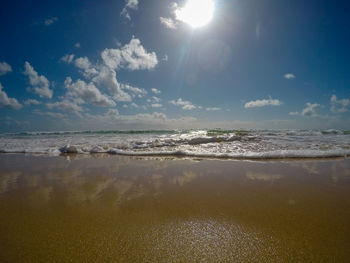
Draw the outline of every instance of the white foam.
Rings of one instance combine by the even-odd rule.
[[[228,158],[251,159],[294,158],[321,158],[350,156],[350,136],[338,130],[314,131],[285,130],[281,131],[251,131],[247,133],[238,133],[234,131],[222,132],[208,132],[204,130],[195,130],[195,131],[152,133],[153,132],[133,133],[103,132],[82,132],[39,133],[20,135],[0,135],[0,152],[7,153],[37,153],[54,155],[76,153],[74,154],[106,153],[124,155],[151,156],[149,155],[188,156],[206,158]]]

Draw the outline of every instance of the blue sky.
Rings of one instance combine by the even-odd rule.
[[[350,129],[350,41],[348,12],[350,4],[346,1],[213,0],[214,12],[211,21],[202,27],[194,28],[176,14],[186,6],[186,1],[133,0],[121,1],[11,1],[3,0],[0,4],[0,132],[50,130],[148,129],[194,128],[311,129]]]

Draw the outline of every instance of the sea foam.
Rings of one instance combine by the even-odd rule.
[[[97,131],[43,132],[31,132],[0,135],[0,153],[36,153],[53,155],[66,154],[85,154],[104,153],[135,156],[185,156],[205,158],[263,159],[290,158],[316,158],[345,157],[350,156],[350,133],[338,130],[280,130],[274,131],[268,130],[256,131],[252,130],[248,131],[224,130],[173,130],[151,131]]]

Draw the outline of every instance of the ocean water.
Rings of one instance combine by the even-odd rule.
[[[83,154],[105,153],[121,155],[140,156],[187,156],[205,158],[261,159],[296,158],[321,158],[344,157],[350,156],[350,132],[331,129],[327,130],[226,130],[217,129],[213,130],[155,130],[133,131],[90,131],[50,132],[33,132],[0,134],[0,153],[34,153],[56,155],[72,153]]]

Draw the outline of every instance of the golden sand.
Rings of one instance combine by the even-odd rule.
[[[44,156],[0,154],[0,262],[218,262],[350,262],[350,159],[340,160],[328,160],[256,162],[239,161],[138,158],[100,155],[90,156],[52,157]]]

